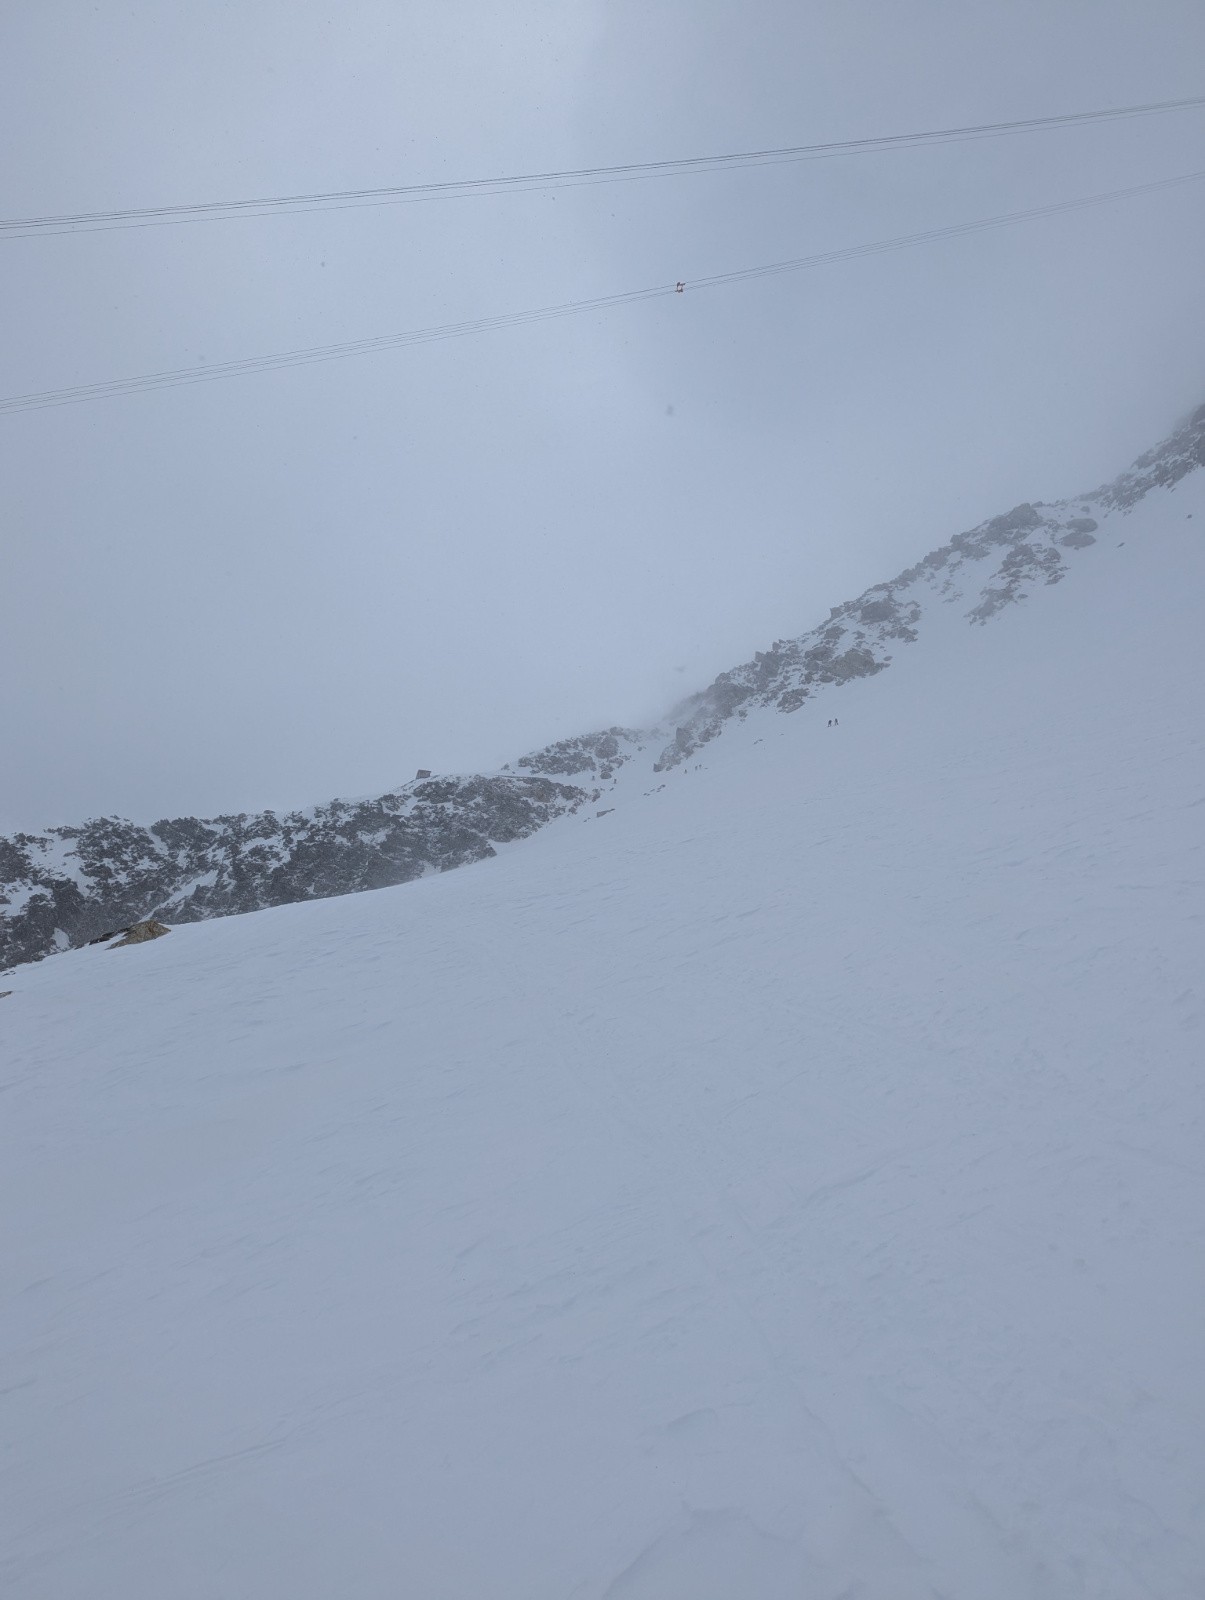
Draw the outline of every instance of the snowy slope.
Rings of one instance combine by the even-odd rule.
[[[4,1270],[0,1590],[11,1600],[412,1600],[1185,1600],[1205,1593],[1204,1171],[1205,759],[1202,730],[1205,472],[1103,513],[1071,583],[1038,586],[1000,625],[968,628],[963,604],[933,604],[927,628],[892,664],[786,716],[755,700],[714,739],[659,773],[652,748],[614,775],[606,797],[467,872],[179,928],[153,945],[73,952],[16,972],[0,1005],[0,1206],[9,1228]]]
[[[671,714],[670,729],[630,730],[617,727],[558,742],[490,775],[443,775],[378,796],[332,802],[302,811],[164,819],[146,826],[112,817],[0,839],[0,969],[88,942],[143,917],[188,923],[301,900],[386,887],[489,858],[503,847],[598,800],[598,785],[651,744],[661,749],[655,770],[673,769],[754,707],[772,705],[786,714],[853,681],[882,672],[952,605],[972,627],[1009,615],[1037,586],[1059,583],[1096,543],[1098,518],[1131,509],[1153,490],[1171,488],[1205,464],[1205,405],[1124,473],[1095,491],[1050,505],[1022,504],[940,545],[912,567],[832,611],[828,620],[726,672]]]

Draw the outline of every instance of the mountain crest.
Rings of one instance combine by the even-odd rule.
[[[1124,474],[1090,493],[1047,505],[1024,503],[957,536],[887,582],[870,588],[855,600],[833,608],[827,621],[795,639],[781,640],[746,663],[720,674],[708,688],[684,702],[674,711],[675,733],[656,763],[658,772],[677,766],[718,734],[732,715],[745,715],[750,707],[774,705],[782,712],[794,712],[823,688],[878,673],[890,665],[897,645],[917,640],[926,611],[935,603],[964,604],[969,622],[982,624],[1025,596],[1034,585],[1058,583],[1066,573],[1069,554],[1094,544],[1099,517],[1128,510],[1153,488],[1170,488],[1205,461],[1205,408],[1203,404],[1164,442],[1139,458]]]
[[[822,691],[885,671],[900,648],[918,640],[936,605],[961,607],[968,625],[982,626],[1040,586],[1061,582],[1076,554],[1094,545],[1101,518],[1127,512],[1152,490],[1169,489],[1205,462],[1204,405],[1117,478],[1088,494],[1047,505],[1024,503],[957,536],[896,576],[831,611],[827,621],[793,639],[778,641],[675,708],[666,728],[646,732],[616,727],[551,744],[495,774],[428,777],[372,799],[332,802],[303,811],[166,819],[145,827],[114,817],[0,839],[0,969],[85,943],[106,930],[149,918],[185,922],[392,885],[491,857],[499,846],[527,837],[552,820],[596,802],[620,769],[649,746],[661,744],[654,771],[674,769],[754,706],[794,712]]]

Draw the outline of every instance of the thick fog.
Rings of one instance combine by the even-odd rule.
[[[686,280],[687,293],[616,310],[306,368],[0,417],[3,501],[0,827],[34,827],[111,811],[137,818],[293,805],[388,788],[424,768],[483,770],[566,733],[654,719],[690,690],[977,521],[1025,499],[1059,498],[1110,477],[1205,396],[1205,330],[1200,313],[1205,183],[728,289],[691,291],[691,279],[1205,169],[1205,109],[968,143],[632,183],[0,242],[4,396],[235,359]],[[41,0],[0,15],[0,129],[5,217],[436,181],[879,135],[1181,98],[1205,88],[1205,10],[1198,0],[1048,0],[814,0],[408,5],[392,0],[218,0],[192,7]]]

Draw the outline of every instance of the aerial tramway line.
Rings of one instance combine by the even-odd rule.
[[[0,219],[0,241],[138,227],[161,226],[438,199],[634,181],[969,141],[1205,108],[1205,96],[1126,107],[880,137],[615,166],[572,169],[452,182],[268,197],[256,199]],[[195,385],[291,367],[335,361],[389,349],[434,342],[616,308],[669,295],[684,295],[688,280],[676,279],[673,283],[344,342],[302,348],[196,367],[175,369],[0,398],[0,414],[50,408],[154,390]],[[795,258],[690,279],[692,290],[722,287],[941,241],[1164,191],[1205,180],[1205,171],[1195,171],[1128,187]]]

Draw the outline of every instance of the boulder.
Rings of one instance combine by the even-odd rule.
[[[115,949],[159,938],[172,930],[167,926],[154,918],[134,923],[124,931],[124,936],[119,939],[110,948]]]

